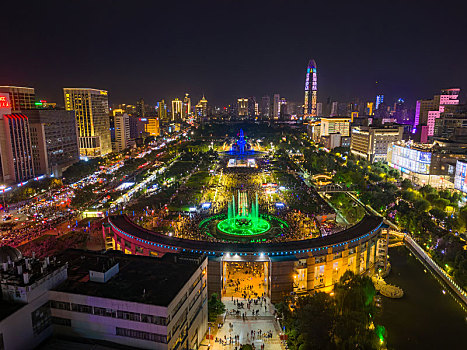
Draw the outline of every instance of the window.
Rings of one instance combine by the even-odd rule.
[[[72,311],[91,314],[93,313],[92,307],[87,305],[77,304],[72,303],[71,306]]]
[[[148,332],[124,328],[116,327],[116,335],[121,336],[133,338],[162,343],[166,344],[167,342],[167,336]]]
[[[50,303],[50,307],[53,308],[57,309],[66,310],[70,311],[71,310],[70,303],[68,302],[64,302],[51,300]]]
[[[39,334],[46,329],[51,325],[51,316],[50,309],[47,302],[40,307],[31,313],[32,325],[34,334],[37,335]]]
[[[326,261],[326,256],[319,256],[321,257],[316,257],[315,260],[315,264],[318,264]]]
[[[95,307],[93,308],[94,314],[94,315],[103,316],[105,316],[106,310],[105,308]]]
[[[166,318],[164,317],[154,316],[145,314],[141,314],[141,322],[148,323],[152,323],[158,325],[166,325]]]
[[[117,317],[117,311],[112,309],[105,309],[105,315],[103,316],[115,318]]]
[[[140,321],[140,314],[131,312],[122,311],[118,310],[120,311],[117,311],[117,318],[128,320],[136,321]]]
[[[58,325],[66,326],[71,327],[71,320],[66,318],[56,317],[52,317],[52,323]]]

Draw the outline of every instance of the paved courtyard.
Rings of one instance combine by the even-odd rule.
[[[235,304],[230,297],[224,297],[222,300],[226,306],[227,313],[223,324],[221,328],[217,330],[215,326],[211,328],[213,338],[210,342],[210,349],[215,350],[230,350],[239,349],[241,344],[253,344],[259,350],[264,343],[264,349],[271,350],[280,350],[284,349],[279,337],[279,327],[275,321],[273,314],[273,307],[267,298],[262,304],[255,305],[251,302],[249,310],[247,307],[247,300],[240,298],[235,298]],[[204,349],[208,347],[209,341],[205,339],[202,345]],[[241,311],[239,316],[238,316],[230,311],[235,310]],[[237,303],[244,303],[244,308],[237,308]],[[256,313],[258,309],[258,316],[252,316],[252,311]],[[246,313],[246,317],[241,316]]]

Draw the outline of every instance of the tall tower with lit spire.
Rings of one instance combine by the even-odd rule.
[[[316,63],[313,59],[309,61],[307,68],[305,83],[305,89],[304,112],[304,118],[311,117],[317,117],[317,67]]]

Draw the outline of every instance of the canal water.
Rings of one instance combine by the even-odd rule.
[[[442,293],[444,289],[425,267],[415,257],[405,246],[390,248],[389,253],[392,268],[390,274],[385,278],[386,282],[399,286],[404,290],[404,297],[400,299],[390,299],[382,297],[382,309],[378,316],[379,323],[385,326],[387,333],[387,339],[388,349],[467,349],[467,314],[448,292]]]

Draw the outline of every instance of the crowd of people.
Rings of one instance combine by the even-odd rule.
[[[232,336],[231,334],[230,336],[224,335],[224,337],[217,337],[214,339],[215,343],[218,343],[223,346],[227,346],[234,345],[234,349],[237,350],[242,348],[243,344],[240,343],[240,334],[235,334]],[[260,329],[256,330],[252,330],[247,334],[246,341],[247,344],[253,342],[258,339],[265,340],[273,338],[273,332],[270,330],[265,332]],[[261,345],[260,350],[264,350],[265,346],[264,341]],[[228,325],[233,328],[232,324]]]

